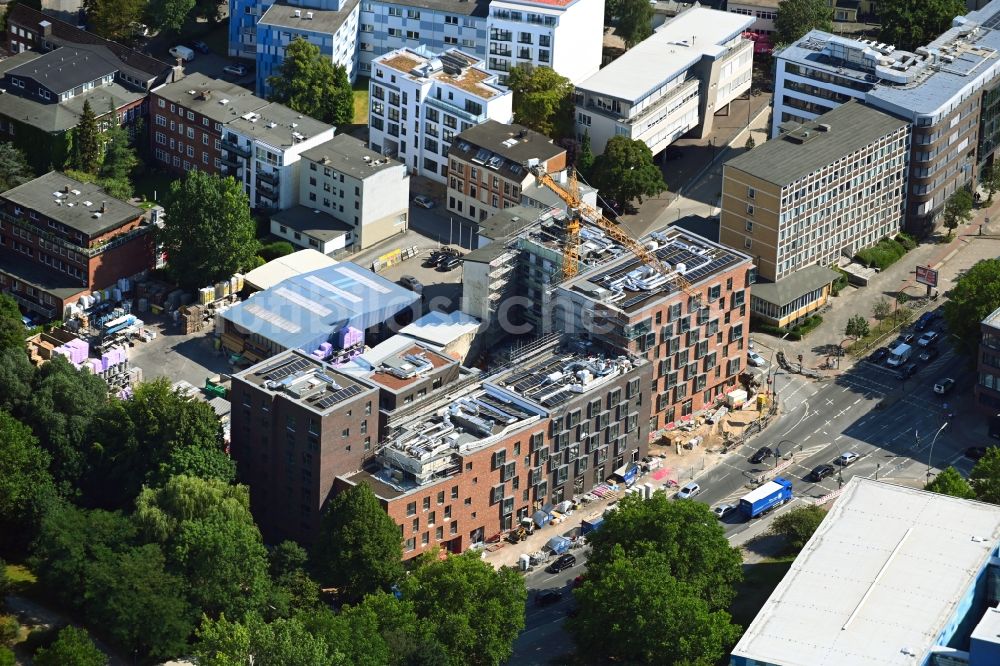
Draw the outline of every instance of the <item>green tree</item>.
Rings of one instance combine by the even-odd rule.
[[[59,633],[55,641],[48,647],[39,648],[33,656],[33,663],[37,666],[106,666],[109,657],[97,648],[85,629],[81,629],[71,626],[65,626]]]
[[[872,305],[872,313],[875,318],[879,320],[882,320],[888,317],[892,311],[892,306],[888,300],[884,298],[881,298]]]
[[[22,357],[26,358],[25,347],[25,341],[28,335],[22,320],[22,316],[16,301],[8,293],[0,293],[0,352],[9,349],[17,349]]]
[[[507,87],[513,92],[513,108],[515,122],[552,138],[560,138],[573,135],[573,112],[572,95],[574,88],[570,80],[547,67],[531,67],[527,65],[520,65],[511,69],[508,76]]]
[[[353,91],[344,66],[333,64],[329,57],[322,54],[319,47],[298,36],[286,47],[284,59],[277,75],[268,78],[268,83],[272,91],[271,99],[285,104],[298,112],[342,128],[353,121]]]
[[[336,495],[329,502],[323,517],[322,527],[315,546],[315,563],[321,581],[338,588],[345,600],[360,601],[365,595],[380,590],[387,590],[402,578],[403,570],[401,562],[402,548],[399,528],[382,507],[369,486],[360,484]]]
[[[299,619],[280,619],[268,624],[257,614],[251,613],[242,622],[230,621],[223,615],[216,621],[204,616],[197,632],[194,653],[201,666],[244,666],[248,664],[259,664],[279,666],[338,666],[345,663],[336,655],[332,654],[325,641],[308,630]]]
[[[95,114],[88,100],[85,100],[81,117],[72,134],[72,151],[70,161],[68,166],[73,169],[90,174],[97,174],[100,166],[101,150],[101,139]]]
[[[636,199],[641,203],[643,197],[655,197],[667,189],[660,168],[653,162],[653,156],[649,148],[644,142],[617,135],[608,140],[604,153],[596,158],[591,177],[591,184],[598,188],[606,197],[610,197],[623,206]]]
[[[28,427],[19,422],[6,412],[0,410],[0,532],[22,545],[33,535],[48,500],[54,496],[54,486],[48,470],[50,457],[40,446]]]
[[[403,598],[412,602],[417,616],[434,628],[436,638],[447,654],[447,663],[453,666],[499,664],[510,658],[514,641],[525,625],[524,608],[527,595],[523,579],[517,571],[506,567],[497,570],[482,560],[478,553],[468,552],[441,560],[436,551],[422,557],[416,568],[401,584]]]
[[[14,654],[9,648],[0,646],[0,666],[15,666],[17,662]]]
[[[132,41],[135,36],[135,25],[141,22],[147,8],[148,0],[84,0],[83,5],[86,14],[89,29],[97,34],[110,40],[127,43]]]
[[[1000,447],[987,447],[986,453],[974,466],[969,477],[969,482],[977,500],[994,504],[1000,504]]]
[[[670,572],[673,567],[664,553],[649,551],[630,559],[621,544],[613,544],[606,559],[599,563],[587,562],[587,579],[573,592],[579,612],[566,623],[577,649],[577,655],[584,655],[587,663],[670,664],[689,666],[711,666],[719,662],[741,633],[725,610],[712,610],[697,588],[676,579]]]
[[[845,330],[846,335],[853,337],[857,340],[868,335],[870,331],[869,321],[860,315],[854,315],[848,321]]]
[[[195,0],[149,0],[147,11],[147,23],[156,29],[162,31],[179,32],[185,20],[196,4]]]
[[[771,534],[784,537],[788,548],[796,552],[802,549],[806,543],[819,526],[826,514],[824,510],[814,505],[807,505],[785,512],[774,519],[770,530]]]
[[[1000,306],[1000,259],[987,259],[977,263],[959,278],[949,293],[949,297],[944,306],[944,315],[950,331],[966,343],[966,349],[973,350],[978,348],[980,333],[980,322]]]
[[[604,10],[604,25],[607,26],[613,25],[616,16],[620,6],[620,0],[606,0]]]
[[[983,185],[987,188],[988,196],[986,203],[988,205],[992,203],[994,193],[1000,189],[1000,166],[996,161],[992,161],[981,173],[980,178]]]
[[[241,183],[231,177],[223,178],[192,169],[184,179],[173,181],[165,206],[165,225],[157,235],[167,254],[170,272],[184,288],[197,288],[228,277],[250,265],[256,256],[259,244],[255,237],[256,224],[250,214],[249,201]]]
[[[652,34],[653,6],[646,0],[618,0],[616,11],[616,35],[622,38],[625,43],[626,49],[630,49],[647,38]]]
[[[592,170],[595,158],[592,151],[591,142],[589,131],[585,131],[581,143],[576,156],[575,165],[578,172],[583,176],[587,178]]]
[[[319,603],[319,585],[307,574],[308,554],[302,547],[292,541],[283,541],[272,549],[269,554],[269,572],[272,580],[271,595],[268,603],[276,616],[290,616],[295,611],[301,611],[317,607]]]
[[[913,2],[909,0],[879,0],[876,11],[881,25],[880,40],[900,48],[911,51],[932,41],[949,28],[955,17],[964,15],[967,11],[966,4],[961,0],[924,0],[920,2]]]
[[[145,537],[162,545],[169,571],[180,576],[190,584],[189,597],[193,605],[212,617],[225,613],[231,617],[241,617],[249,611],[258,611],[263,605],[269,591],[267,552],[249,510],[249,494],[246,486],[233,486],[217,480],[178,476],[170,479],[161,489],[145,488],[137,499],[135,519]]]
[[[0,192],[5,192],[34,178],[33,171],[27,162],[23,152],[9,142],[0,142]]]
[[[745,150],[749,151],[754,148],[756,144],[752,134],[752,132],[750,132],[744,146]]]
[[[104,155],[98,175],[98,182],[110,195],[116,198],[127,200],[132,197],[133,189],[131,178],[132,174],[139,162],[135,149],[130,143],[128,132],[118,123],[116,114],[112,113],[113,120],[112,125],[102,136]]]
[[[15,346],[6,348],[0,347],[0,409],[17,415],[29,401],[36,370],[30,361],[17,334],[12,337]],[[5,334],[7,329],[4,316],[0,314],[0,341]],[[9,297],[5,294],[0,294],[0,313],[4,309],[4,300]],[[18,318],[17,323],[23,332],[23,326]]]
[[[925,490],[937,493],[965,499],[974,499],[976,494],[969,482],[953,467],[949,466],[938,474],[935,478],[925,485]]]
[[[833,31],[833,11],[830,5],[824,0],[781,0],[778,5],[777,15],[774,21],[776,36],[775,42],[781,44],[789,44],[797,40],[813,29],[829,32]]]
[[[971,218],[973,214],[973,208],[974,202],[972,194],[966,188],[961,188],[954,193],[946,202],[942,215],[944,226],[949,229],[949,238],[951,235],[952,231],[958,227],[960,223],[968,222]]]
[[[698,502],[679,502],[668,499],[665,493],[659,492],[644,501],[630,495],[619,502],[619,509],[607,516],[601,529],[590,536],[592,551],[587,562],[598,566],[611,559],[614,544],[622,544],[627,557],[634,560],[649,552],[660,552],[670,564],[669,574],[681,582],[690,584],[708,603],[711,610],[727,608],[734,596],[733,586],[742,579],[742,559],[738,550],[730,546],[718,521],[707,506]]]

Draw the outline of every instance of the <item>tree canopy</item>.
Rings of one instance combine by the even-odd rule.
[[[223,178],[192,169],[184,179],[173,182],[165,204],[165,225],[157,235],[167,254],[170,272],[184,288],[197,288],[225,279],[254,263],[259,244],[255,237],[256,225],[250,214],[248,198],[241,183],[230,177]]]
[[[618,0],[615,7],[616,17],[615,24],[616,28],[615,34],[623,39],[628,50],[652,34],[653,6],[646,0]]]
[[[945,227],[949,229],[949,234],[958,227],[960,223],[968,222],[971,218],[973,214],[973,207],[974,203],[973,196],[967,189],[961,188],[952,194],[952,195],[946,202],[942,216]]]
[[[956,335],[965,343],[965,350],[974,350],[978,348],[980,333],[980,322],[1000,306],[1000,259],[986,259],[975,264],[963,275],[959,278],[949,293],[949,297],[944,306],[944,315],[950,332]]]
[[[149,0],[146,17],[149,25],[154,26],[159,30],[179,32],[186,19],[196,5],[196,0]]]
[[[616,135],[607,142],[604,152],[595,159],[590,180],[591,184],[599,189],[603,196],[613,199],[621,206],[637,199],[641,203],[643,197],[654,197],[667,189],[659,167],[653,161],[653,156],[648,146],[643,142],[620,135]]]
[[[135,34],[135,25],[140,23],[146,11],[148,0],[84,0],[83,7],[86,13],[88,28],[97,34],[111,40],[126,43],[133,41]]]
[[[812,504],[795,508],[780,515],[773,520],[770,533],[784,537],[789,550],[796,552],[800,551],[819,526],[827,513],[821,508]]]
[[[72,132],[72,150],[68,166],[72,169],[93,175],[97,174],[101,159],[101,149],[100,134],[97,124],[97,119],[89,100],[85,100],[81,117],[77,125]]]
[[[943,470],[932,480],[925,485],[925,490],[937,493],[965,499],[974,499],[976,494],[969,482],[953,467],[950,466]]]
[[[353,119],[353,92],[345,67],[332,62],[329,57],[323,55],[318,46],[298,36],[285,48],[285,55],[277,75],[268,78],[268,84],[272,91],[271,99],[282,103],[299,112],[341,128],[351,123]]]
[[[778,5],[776,18],[774,20],[777,44],[789,44],[797,40],[813,29],[829,32],[833,31],[833,8],[824,0],[781,0]]]
[[[967,11],[966,4],[961,0],[923,0],[917,3],[910,0],[879,0],[876,10],[881,26],[880,40],[902,49],[910,51],[928,44],[949,28],[955,17],[965,15]]]
[[[382,507],[369,486],[360,484],[334,496],[329,502],[324,514],[321,531],[315,546],[315,563],[322,582],[339,588],[345,600],[359,601],[367,594],[380,590],[387,590],[402,578],[402,547],[399,528]]]
[[[55,494],[51,476],[48,472],[50,457],[40,446],[29,428],[15,419],[7,412],[0,410],[0,533],[7,535],[4,539],[9,539],[7,546],[11,548],[18,540],[23,547],[34,532],[35,526],[41,518],[45,505]]]
[[[857,339],[861,338],[869,334],[870,328],[868,321],[862,315],[853,315],[848,321],[845,328],[845,334],[854,338]]]
[[[33,656],[33,663],[37,666],[106,666],[109,658],[102,651],[98,649],[86,631],[72,626],[67,626],[60,630],[56,639],[50,646],[39,648]]]
[[[27,335],[19,308],[16,301],[8,293],[0,293],[0,351],[8,349],[17,349],[21,355],[26,357],[25,348],[25,342]]]
[[[985,455],[974,465],[969,477],[969,484],[974,492],[977,500],[994,504],[1000,504],[1000,447],[987,447]]]
[[[541,133],[552,138],[561,138],[573,135],[573,113],[572,94],[574,89],[571,81],[548,67],[531,67],[527,65],[520,65],[511,69],[508,75],[507,86],[513,93],[513,108],[515,122]]]
[[[0,142],[0,192],[5,192],[34,178],[34,174],[25,157],[23,152],[9,142]]]

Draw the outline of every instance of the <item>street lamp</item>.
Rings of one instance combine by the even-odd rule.
[[[932,456],[934,444],[939,434],[948,426],[948,422],[945,422],[937,431],[932,439],[929,451],[928,458],[928,465],[926,474],[928,482],[930,481],[932,467],[931,466]]]

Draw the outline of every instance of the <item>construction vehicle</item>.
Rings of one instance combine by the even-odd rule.
[[[578,272],[579,258],[580,219],[583,218],[601,228],[611,239],[627,248],[645,264],[651,267],[665,277],[677,288],[683,291],[689,296],[700,300],[700,294],[693,289],[688,281],[676,271],[672,271],[660,261],[654,253],[619,228],[617,224],[603,215],[601,211],[583,201],[580,195],[578,182],[575,170],[569,168],[566,187],[559,183],[540,166],[535,166],[531,168],[539,183],[551,190],[567,205],[570,218],[567,222],[565,243],[563,253],[563,275],[565,279],[573,278]]]

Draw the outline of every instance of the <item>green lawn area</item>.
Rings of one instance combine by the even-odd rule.
[[[787,555],[744,566],[744,580],[736,589],[736,598],[729,609],[734,621],[745,629],[757,614],[788,570],[795,559],[795,555]]]
[[[37,582],[35,575],[25,566],[18,564],[6,564],[6,574],[13,587],[13,591],[18,594],[23,594]]]
[[[356,79],[353,87],[354,93],[354,110],[353,123],[363,125],[367,124],[368,120],[369,92],[369,79],[360,77]]]
[[[170,185],[177,177],[163,172],[148,171],[134,180],[135,191],[135,195],[140,198],[144,197],[149,201],[157,201],[162,203],[169,190]]]

